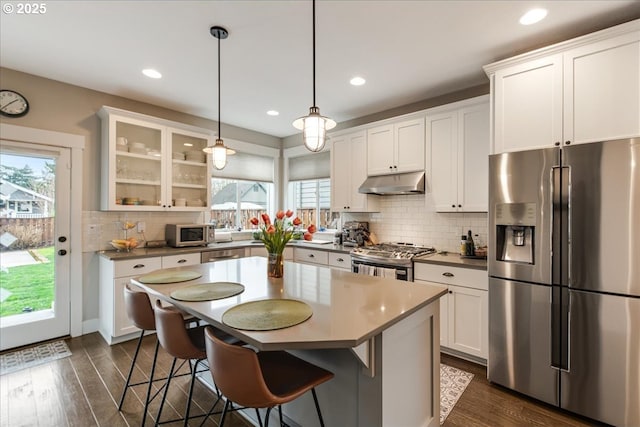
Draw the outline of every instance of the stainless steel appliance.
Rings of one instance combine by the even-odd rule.
[[[388,174],[376,176],[369,176],[358,189],[359,193],[369,194],[386,195],[421,194],[425,193],[425,173],[421,171],[415,172]]]
[[[234,249],[218,249],[207,251],[201,252],[201,263],[213,262],[216,261],[230,259],[243,258],[245,255],[245,248],[236,248]]]
[[[358,221],[348,221],[343,224],[342,239],[342,244],[345,246],[351,246],[355,247],[360,246],[364,246],[369,240],[369,226],[368,222]]]
[[[435,248],[418,246],[408,243],[383,243],[376,245],[356,248],[351,251],[351,256],[352,272],[377,276],[390,277],[405,281],[413,281],[413,257],[435,252]]]
[[[640,426],[640,138],[636,138],[490,156],[489,257],[489,346],[488,377],[490,381],[576,413],[616,426]]]
[[[169,246],[175,247],[204,246],[215,241],[215,229],[213,225],[209,224],[166,224],[165,229],[165,238]]]

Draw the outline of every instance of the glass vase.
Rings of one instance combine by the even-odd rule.
[[[268,253],[268,263],[267,267],[268,271],[268,278],[281,278],[283,275],[284,266],[283,263],[283,253]]]

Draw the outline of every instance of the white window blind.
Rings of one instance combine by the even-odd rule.
[[[328,151],[319,153],[296,157],[289,157],[289,181],[294,181],[309,180],[323,178],[329,178],[330,174],[330,154]]]
[[[227,164],[225,168],[221,170],[214,170],[212,174],[212,178],[224,178],[266,182],[274,182],[274,158],[247,153],[237,152],[236,154],[227,158]]]

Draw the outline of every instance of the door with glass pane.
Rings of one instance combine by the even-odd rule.
[[[70,265],[68,253],[70,242],[70,149],[42,145],[11,142],[3,140],[0,145],[0,351],[58,337],[68,335],[70,331],[70,304],[69,299]]]

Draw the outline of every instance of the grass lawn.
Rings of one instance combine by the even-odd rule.
[[[12,293],[8,298],[0,303],[0,317],[23,313],[23,308],[30,307],[35,311],[51,308],[51,305],[54,298],[54,246],[36,249],[32,250],[37,253],[42,257],[46,258],[51,262],[12,267],[8,267],[8,272],[0,271],[0,287]]]

